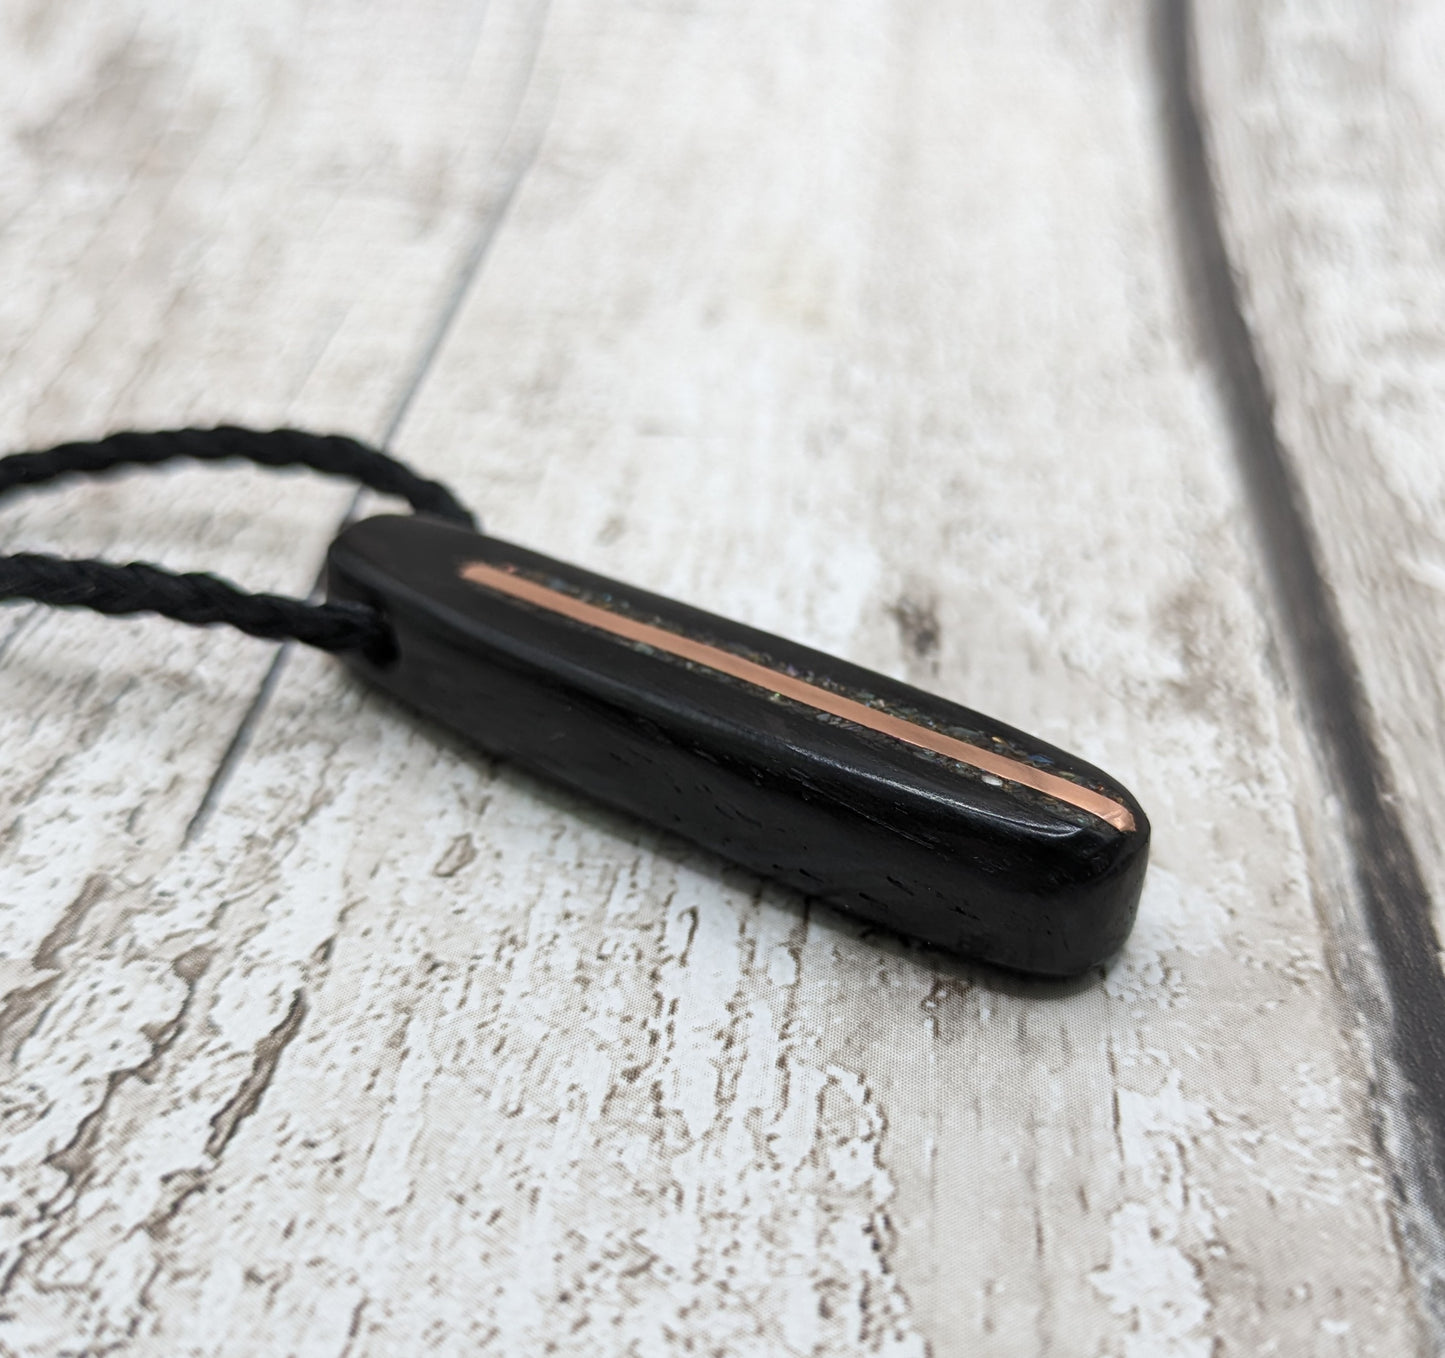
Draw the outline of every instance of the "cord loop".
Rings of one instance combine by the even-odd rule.
[[[85,607],[109,615],[152,612],[194,625],[226,624],[258,637],[296,640],[327,651],[345,651],[383,645],[390,634],[382,614],[362,604],[345,602],[316,603],[246,590],[206,573],[177,574],[144,562],[123,564],[25,553],[0,557],[0,598],[23,598],[59,606]],[[0,460],[0,495],[74,475],[98,475],[127,466],[153,466],[181,458],[207,462],[243,460],[269,467],[303,467],[350,479],[378,492],[404,498],[415,511],[475,528],[475,520],[444,485],[425,479],[386,454],[346,436],[312,434],[292,429],[263,431],[223,425],[212,429],[117,433],[96,441],[67,443],[48,450],[13,454]]]

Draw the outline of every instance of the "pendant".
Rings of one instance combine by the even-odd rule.
[[[1095,767],[993,719],[827,655],[431,517],[380,516],[348,526],[329,548],[328,596],[375,606],[388,621],[395,640],[385,653],[351,652],[345,662],[397,699],[495,754],[705,848],[758,875],[828,902],[872,923],[962,956],[1027,973],[1071,977],[1105,961],[1121,947],[1133,922],[1147,862],[1150,824],[1132,794]]]

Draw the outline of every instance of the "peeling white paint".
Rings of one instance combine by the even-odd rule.
[[[346,1354],[595,1352],[665,1358],[688,1347],[745,1358],[1070,1353],[1123,1356],[1332,1351],[1387,1358],[1418,1348],[1364,1106],[1366,1093],[1330,982],[1295,807],[1317,803],[1292,699],[1273,667],[1225,427],[1184,328],[1157,146],[1157,85],[1138,18],[1115,6],[748,3],[718,7],[435,1],[358,23],[327,0],[295,14],[284,0],[217,17],[131,0],[59,24],[27,0],[1,53],[0,203],[8,443],[39,444],[94,426],[235,418],[382,433],[507,166],[538,149],[399,437],[400,451],[480,505],[499,533],[841,651],[1083,750],[1137,789],[1155,821],[1155,856],[1136,934],[1101,984],[1066,988],[1002,979],[884,937],[471,753],[343,678],[329,658],[290,654],[207,818],[184,831],[274,654],[258,642],[142,621],[47,617],[14,635],[3,659],[10,810],[0,863],[0,993],[11,1017],[0,1076],[0,1345],[18,1353]],[[303,592],[346,492],[236,472],[228,480],[109,486],[14,506],[16,540],[204,565],[261,587]]]

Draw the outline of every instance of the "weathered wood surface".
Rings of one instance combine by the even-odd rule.
[[[1101,981],[1068,989],[1012,983],[876,936],[479,758],[359,690],[327,659],[171,625],[14,611],[0,670],[10,815],[0,865],[4,962],[0,1351],[182,1353],[1036,1354],[1413,1353],[1431,1344],[1396,1241],[1361,1037],[1329,970],[1341,860],[1288,670],[1281,667],[1216,388],[1192,341],[1170,221],[1149,29],[1132,6],[798,4],[427,6],[356,14],[337,3],[213,13],[17,4],[7,11],[1,428],[16,447],[113,426],[227,418],[341,427],[381,438],[484,510],[493,531],[914,679],[1075,748],[1125,777],[1155,818],[1157,851],[1136,936]],[[235,473],[188,473],[34,497],[7,510],[6,541],[204,566],[259,585],[303,590],[348,497],[334,487]]]
[[[1296,3],[1238,4],[1200,28],[1201,70],[1209,103],[1226,220],[1273,389],[1282,437],[1291,446],[1396,782],[1399,802],[1437,904],[1445,901],[1445,693],[1441,680],[1445,637],[1445,333],[1445,248],[1445,9],[1426,0],[1321,9]]]
[[[1254,352],[1260,377],[1251,380],[1236,361],[1226,383],[1237,420],[1238,450],[1267,532],[1267,575],[1297,623],[1289,629],[1300,691],[1337,795],[1337,841],[1347,843],[1352,883],[1335,931],[1342,978],[1370,1032],[1376,1078],[1391,1093],[1377,1104],[1377,1124],[1397,1169],[1398,1221],[1416,1283],[1431,1300],[1437,1337],[1445,1320],[1445,991],[1439,967],[1445,865],[1439,756],[1444,708],[1438,670],[1445,612],[1439,586],[1445,488],[1438,444],[1445,430],[1440,367],[1442,161],[1437,138],[1444,116],[1445,26],[1436,7],[1419,3],[1337,7],[1326,13],[1292,3],[1226,7],[1199,26],[1198,84],[1208,107],[1216,212],[1234,280],[1216,278],[1212,295],[1236,294],[1236,349]],[[1291,531],[1286,501],[1300,505],[1304,534]],[[1288,469],[1288,478],[1260,474],[1272,461]]]

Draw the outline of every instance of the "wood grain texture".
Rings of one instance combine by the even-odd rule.
[[[1429,421],[1440,416],[1427,316],[1438,287],[1438,166],[1431,163],[1429,126],[1440,99],[1429,71],[1445,62],[1445,31],[1424,6],[1335,13],[1324,24],[1281,4],[1240,14],[1207,35],[1200,83],[1218,110],[1214,170],[1243,300],[1274,398],[1269,438],[1288,448],[1300,485],[1291,495],[1312,522],[1316,545],[1294,544],[1323,585],[1304,617],[1350,637],[1334,646],[1346,663],[1310,667],[1334,678],[1311,685],[1311,716],[1336,764],[1362,919],[1378,946],[1383,988],[1366,976],[1351,982],[1362,1016],[1378,1030],[1379,1080],[1387,1089],[1405,1076],[1380,1121],[1401,1190],[1400,1224],[1415,1277],[1431,1305],[1437,1337],[1445,1315],[1445,1236],[1442,1225],[1445,1112],[1440,1079],[1445,993],[1439,958],[1442,869],[1434,731],[1440,721],[1437,608],[1414,601],[1441,520]]]
[[[400,431],[399,450],[486,511],[491,531],[905,677],[1078,750],[1133,786],[1155,821],[1156,853],[1138,930],[1106,977],[1078,988],[1020,984],[899,945],[483,760],[364,692],[321,656],[288,657],[208,818],[184,829],[267,662],[259,643],[64,616],[28,622],[6,658],[6,749],[30,857],[7,848],[8,1058],[0,1343],[10,1352],[254,1353],[1007,1354],[1415,1353],[1425,1345],[1395,1247],[1355,1034],[1326,974],[1321,898],[1334,862],[1309,809],[1322,800],[1292,695],[1269,652],[1257,571],[1212,387],[1189,344],[1176,280],[1144,24],[1130,6],[798,4],[552,6],[540,29],[521,10],[466,62],[440,8],[434,31],[252,10],[250,36],[214,49],[267,51],[280,87],[300,51],[335,78],[309,119],[287,119],[256,85],[231,116],[275,119],[271,157],[263,130],[205,146],[149,211],[160,232],[187,176],[217,176],[206,202],[218,255],[274,232],[244,283],[196,274],[192,304],[246,343],[191,370],[199,340],[121,324],[172,279],[169,259],[116,294],[104,344],[56,346],[37,386],[6,383],[5,417],[32,439],[74,430],[78,409],[39,416],[43,384],[113,391],[112,419],[176,421],[174,371],[193,372],[196,409],[224,383],[244,416],[330,422],[363,391],[380,426],[445,318],[457,269],[480,264]],[[204,479],[190,504],[107,486],[15,517],[27,538],[111,522],[114,551],[196,550],[206,565],[299,587],[339,502],[239,479],[219,528]],[[389,129],[392,101],[364,93],[378,69],[416,90],[415,157],[470,166],[435,189],[429,238],[403,173],[344,191],[309,226],[290,196],[363,137],[343,90]],[[138,228],[56,191],[51,228],[0,242],[5,277],[29,271],[53,231],[134,250]],[[164,9],[137,21],[187,51],[151,87],[160,108],[206,83],[203,31]],[[80,100],[95,163],[75,177],[124,198],[141,154]],[[308,353],[276,354],[340,296],[363,312],[325,382]],[[365,262],[339,220],[363,198],[379,218],[413,224]],[[94,64],[28,55],[36,99]],[[55,41],[96,58],[107,21],[81,12]],[[493,73],[511,76],[516,114],[462,117],[467,89],[502,108]],[[478,234],[488,196],[516,189],[495,235]],[[42,268],[51,287],[77,270],[68,254]],[[357,149],[353,187],[387,156]]]
[[[1281,435],[1295,456],[1332,586],[1349,629],[1406,822],[1436,905],[1437,928],[1445,928],[1445,767],[1445,691],[1440,680],[1445,632],[1445,388],[1442,371],[1445,278],[1440,227],[1445,199],[1445,18],[1437,5],[1406,2],[1334,7],[1327,12],[1287,2],[1227,6],[1200,30],[1200,59],[1226,219],[1250,314],[1271,380]]]
[[[491,208],[534,36],[528,16],[495,11],[485,25],[472,5],[431,5],[425,14],[349,27],[343,8],[250,10],[225,20],[177,16],[172,5],[93,6],[9,6],[0,50],[6,106],[0,249],[0,330],[6,341],[0,436],[13,449],[129,426],[164,427],[221,420],[298,423],[380,436],[415,375],[443,306]],[[141,880],[174,849],[272,658],[272,647],[235,637],[15,608],[4,616],[3,658],[10,697],[1,714],[10,757],[0,899],[42,889],[53,902],[78,899],[90,874],[118,869]],[[210,471],[170,473],[24,496],[7,507],[6,543],[212,570],[259,588],[306,592],[352,490],[313,478]],[[27,910],[6,919],[6,954],[29,957],[51,922]],[[109,760],[85,757],[112,730]]]

